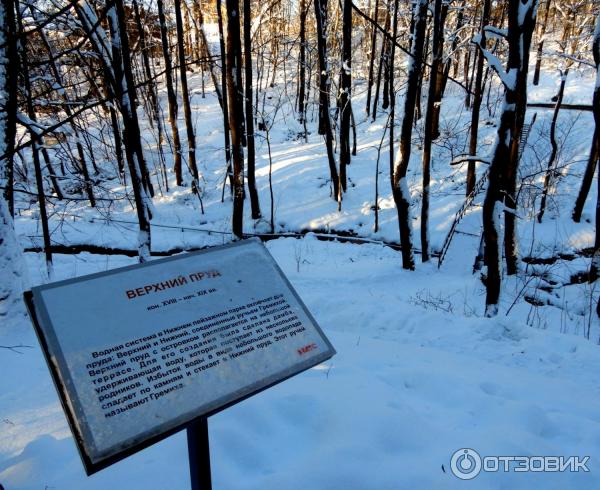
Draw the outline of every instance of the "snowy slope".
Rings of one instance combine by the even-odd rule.
[[[402,271],[397,252],[375,245],[353,245],[319,241],[310,236],[303,240],[284,239],[268,242],[270,250],[339,352],[333,359],[209,419],[214,486],[220,489],[360,489],[445,488],[598,488],[600,484],[600,388],[598,347],[581,338],[530,328],[522,322],[502,316],[492,320],[479,318],[482,288],[478,280],[467,273],[446,273],[442,282],[433,267],[420,267],[415,274]],[[0,351],[0,370],[3,374],[3,390],[0,395],[0,482],[8,489],[189,488],[185,434],[181,433],[87,479],[27,318],[15,318],[10,337],[0,336],[0,344],[23,342],[31,346],[19,354]],[[466,484],[448,471],[451,454],[462,447],[472,447],[484,455],[590,455],[590,473],[541,474],[537,473],[483,474]],[[57,279],[132,264],[133,259],[82,254],[57,257]],[[32,281],[40,280],[41,258],[28,255]]]

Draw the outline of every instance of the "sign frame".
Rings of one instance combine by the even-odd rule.
[[[336,351],[279,266],[259,239],[250,239],[168,257],[73,278],[34,287],[29,291],[24,292],[24,299],[47,365],[57,392],[86,473],[89,476],[110,466],[184,429],[196,426],[200,423],[205,423],[207,418],[268,389],[335,356]],[[47,338],[47,330],[55,335],[54,329],[43,301],[36,297],[36,292],[42,290],[127,272],[127,271],[197,256],[249,244],[249,242],[261,244],[265,249],[267,257],[287,288],[289,293],[297,303],[327,347],[322,353],[245,386],[246,392],[212,409],[204,411],[198,408],[193,416],[173,427],[148,437],[98,461],[94,462],[86,450],[84,438],[76,421],[76,415],[61,370],[64,370],[67,375],[71,375],[66,365],[56,366],[63,363],[57,358],[56,364],[52,359],[54,351]]]

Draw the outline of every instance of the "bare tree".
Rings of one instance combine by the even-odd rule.
[[[372,88],[374,81],[374,61],[376,56],[377,38],[377,29],[374,23],[371,27],[371,44],[369,62],[369,70],[367,82],[367,87],[366,106],[365,110],[368,116],[370,114],[371,94]],[[376,23],[378,22],[379,0],[375,0],[375,4],[373,9],[373,13],[372,17]]]
[[[181,4],[181,0],[174,0],[178,53],[179,71],[181,87],[181,95],[183,103],[186,128],[188,151],[188,164],[190,169],[192,180],[192,190],[200,195],[199,182],[199,174],[196,159],[196,144],[193,123],[191,113],[191,108],[187,77],[186,55],[184,45],[184,29],[182,19]]]
[[[340,149],[339,167],[340,187],[345,193],[347,186],[346,167],[350,162],[351,157],[350,146],[351,93],[352,83],[351,75],[352,59],[352,0],[343,0],[342,42],[342,53],[339,94],[340,112],[340,135],[339,139]]]
[[[595,125],[594,135],[596,140],[596,147],[598,147],[598,141],[600,138],[599,130],[600,126],[600,15],[599,13],[596,24],[593,41],[593,50],[594,62],[596,66],[596,82],[593,97],[593,102]],[[595,238],[594,251],[590,271],[590,281],[597,280],[600,270],[600,173],[598,176],[598,192],[596,205],[595,228]]]
[[[434,0],[433,20],[432,53],[432,62],[430,72],[426,114],[425,119],[425,127],[422,156],[422,187],[421,228],[421,247],[422,261],[426,263],[429,259],[429,236],[428,231],[429,209],[431,153],[433,137],[436,130],[436,100],[440,86],[443,73],[441,72],[442,66],[443,34],[443,23],[442,0]]]
[[[244,160],[242,144],[242,135],[244,128],[242,123],[244,111],[242,78],[241,73],[242,58],[240,32],[240,19],[239,0],[226,0],[227,18],[227,69],[226,74],[229,103],[229,117],[232,145],[233,167],[233,205],[232,226],[233,234],[238,238],[243,238],[244,177]]]
[[[319,99],[319,133],[325,135],[325,140],[331,180],[333,188],[333,198],[338,200],[338,207],[341,207],[342,193],[339,183],[339,179],[333,149],[333,135],[331,125],[328,94],[330,82],[329,81],[329,73],[327,59],[327,37],[326,24],[327,0],[314,0],[317,36],[319,69],[319,88],[320,92]]]
[[[307,45],[306,32],[306,21],[307,13],[306,0],[300,0],[299,9],[299,19],[300,23],[299,30],[299,66],[298,83],[299,83],[297,108],[298,112],[298,119],[301,124],[305,124],[306,112],[306,49]]]
[[[397,210],[402,251],[403,268],[413,270],[414,266],[412,231],[410,211],[411,201],[410,192],[406,178],[410,157],[413,125],[417,96],[417,91],[422,72],[423,56],[428,4],[427,0],[416,0],[414,8],[414,29],[412,39],[411,53],[408,64],[407,85],[405,94],[403,115],[399,145],[393,166],[392,179],[392,191]],[[390,145],[392,145],[392,134],[390,131]],[[390,130],[394,123],[392,119]],[[398,14],[396,8],[394,14]]]
[[[474,84],[471,120],[470,128],[469,155],[475,157],[477,152],[480,111],[483,94],[483,79],[484,57],[481,55],[477,57],[477,64]],[[486,47],[486,38],[485,27],[489,24],[490,8],[490,0],[484,0],[482,8],[481,27],[479,42],[482,46]],[[468,163],[466,186],[466,195],[469,196],[475,187],[476,179],[476,162],[471,159]]]
[[[258,194],[256,187],[255,166],[255,145],[254,124],[253,101],[253,81],[251,27],[251,7],[250,0],[243,0],[244,10],[244,26],[243,30],[244,40],[245,96],[245,103],[247,154],[248,188],[250,197],[252,219],[259,219],[261,216]]]
[[[500,237],[500,224],[502,213],[505,217],[505,225],[504,242],[508,274],[514,274],[517,269],[517,247],[515,233],[516,191],[520,136],[524,121],[527,99],[527,72],[531,39],[535,24],[537,7],[537,0],[510,0],[508,7],[508,28],[506,35],[508,46],[508,61],[506,71],[501,67],[497,58],[480,43],[478,45],[482,53],[499,76],[505,88],[504,99],[497,134],[496,144],[490,167],[488,188],[484,202],[483,213],[485,252],[485,263],[487,267],[486,288],[486,316],[496,316],[498,309],[502,272],[502,259]]]
[[[5,318],[10,314],[14,314],[14,305],[21,301],[25,269],[23,265],[19,246],[14,229],[13,218],[14,208],[12,191],[13,187],[13,160],[16,130],[17,94],[17,65],[18,59],[16,41],[15,5],[12,0],[5,0],[0,3],[0,37],[3,41],[0,47],[0,156],[0,185],[2,189],[0,196],[0,268],[3,272],[3,279],[0,283],[0,319]]]
[[[20,63],[22,83],[29,121],[27,122],[32,143],[31,148],[31,152],[34,165],[37,193],[37,197],[43,236],[47,275],[50,280],[53,278],[53,258],[52,254],[46,201],[39,150],[42,143],[39,133],[39,128],[36,121],[31,88],[28,57],[25,44],[21,44],[20,55]],[[18,29],[18,33],[21,38],[24,34],[24,26],[22,18],[20,5],[18,0],[14,0]]]
[[[161,44],[165,68],[165,82],[167,91],[168,115],[171,131],[173,146],[174,171],[176,178],[176,183],[179,187],[183,185],[182,164],[182,151],[179,132],[177,124],[177,120],[178,106],[174,88],[171,57],[169,49],[168,32],[164,10],[163,0],[157,0],[157,6],[160,25],[161,37]]]
[[[545,212],[547,196],[553,179],[555,161],[558,153],[558,144],[556,140],[556,127],[559,113],[563,99],[567,77],[569,72],[569,68],[564,69],[566,70],[560,72],[561,80],[550,128],[550,133],[551,153],[548,162],[543,184],[542,195],[540,203],[540,207],[537,218],[539,223],[541,223]]]
[[[216,0],[216,6],[219,37],[221,64],[221,89],[223,96],[224,132],[224,136],[226,163],[226,175],[229,179],[231,192],[234,193],[234,181],[232,163],[231,165],[232,152],[230,136],[231,130],[229,118],[229,106],[228,85],[226,73],[228,72],[225,39],[224,34],[222,10],[222,4],[221,0]]]
[[[547,0],[545,4],[544,12],[544,16],[542,21],[539,26],[538,33],[538,39],[536,61],[534,72],[533,81],[533,85],[538,85],[543,52],[543,48],[545,41],[545,36],[547,28],[550,9],[552,0]]]

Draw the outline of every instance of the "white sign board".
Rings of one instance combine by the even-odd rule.
[[[215,412],[331,357],[335,351],[264,246],[256,239],[203,251],[186,254],[33,288],[29,303],[39,336],[77,441],[88,474],[96,471],[182,428],[192,420]]]

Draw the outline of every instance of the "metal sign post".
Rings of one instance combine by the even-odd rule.
[[[190,470],[191,490],[212,490],[211,472],[210,463],[210,452],[208,426],[208,418],[203,418],[187,427],[187,438]]]

